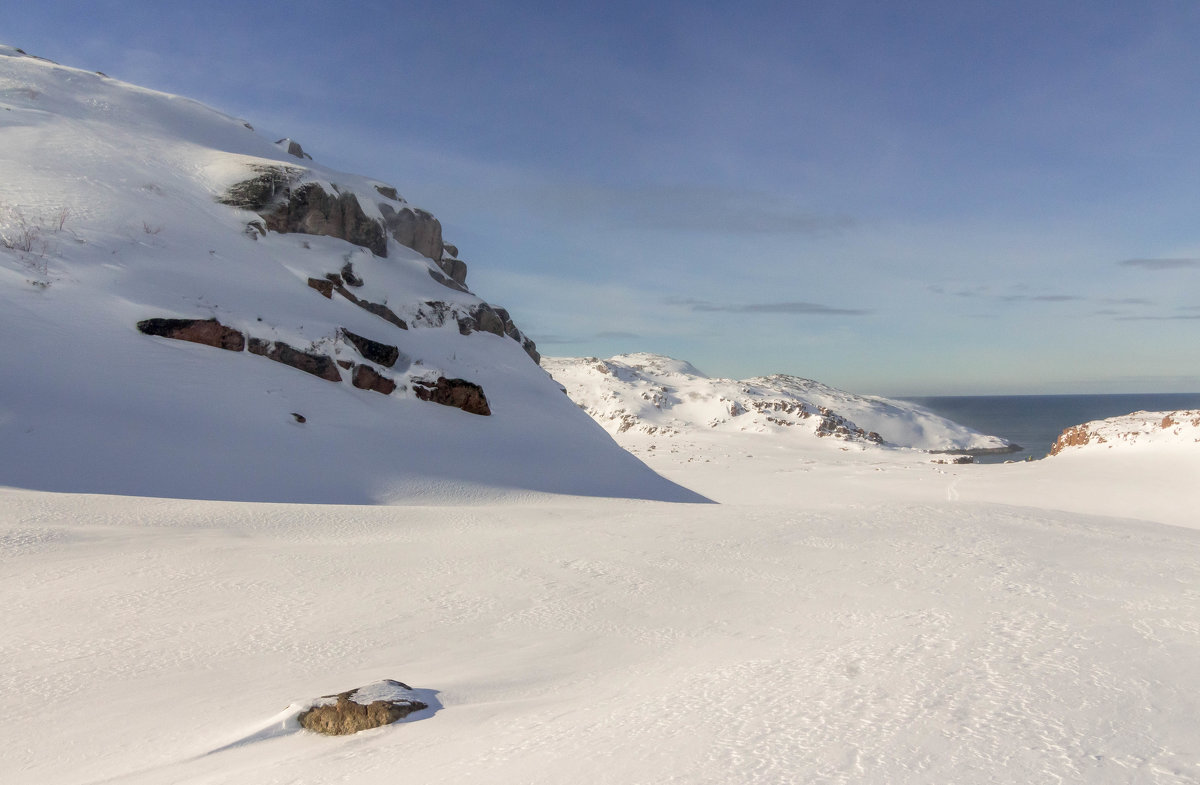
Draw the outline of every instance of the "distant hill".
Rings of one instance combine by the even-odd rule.
[[[542,363],[573,400],[623,444],[663,443],[703,434],[716,438],[722,433],[756,433],[792,444],[825,440],[861,449],[885,446],[937,451],[1004,451],[1010,446],[1005,440],[977,432],[939,416],[915,404],[846,392],[808,379],[782,374],[743,380],[709,378],[687,362],[653,354],[637,353],[607,358],[545,358]]]

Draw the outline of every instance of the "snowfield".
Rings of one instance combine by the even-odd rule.
[[[436,261],[389,239],[386,258],[339,238],[246,231],[255,214],[215,200],[256,165],[305,166],[307,179],[375,201],[379,183],[296,159],[240,122],[201,105],[0,49],[0,623],[0,694],[8,720],[0,737],[0,784],[19,785],[318,783],[1021,783],[1200,783],[1200,450],[1160,435],[1136,449],[1081,447],[1033,464],[945,465],[916,448],[987,449],[1004,445],[908,405],[846,394],[797,377],[710,381],[686,364],[646,354],[627,361],[557,361],[556,371],[639,457],[620,448],[524,351],[518,334],[463,330],[419,316],[432,299],[466,310],[484,301],[436,282]],[[202,318],[358,364],[368,361],[339,338],[343,329],[396,344],[405,359],[385,369],[403,385],[389,395],[315,377],[255,355],[143,334],[134,325],[150,317]],[[300,730],[296,714],[324,697],[388,679],[402,681],[426,708],[393,725],[342,738]],[[438,374],[481,383],[493,411],[486,417],[417,399],[409,386]],[[305,284],[350,264],[365,279],[361,296],[414,322],[408,331]]]
[[[1193,783],[1200,780],[1195,732],[1200,686],[1200,530],[1176,524],[1195,523],[1197,461],[1162,465],[1106,453],[1009,465],[947,466],[839,451],[746,458],[715,466],[663,454],[656,465],[673,478],[724,504],[708,505],[547,496],[496,505],[360,507],[227,503],[0,490],[0,592],[5,609],[3,692],[13,723],[0,750],[0,780],[19,783],[432,782],[546,783],[983,782]],[[296,729],[294,715],[315,698],[385,678],[402,679],[432,707],[393,726],[333,740]],[[1118,505],[1101,512],[1090,492],[1116,480]]]

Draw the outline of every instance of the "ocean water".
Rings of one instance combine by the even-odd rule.
[[[1047,455],[1058,435],[1066,428],[1089,421],[1141,411],[1166,411],[1184,409],[1200,409],[1200,393],[1179,394],[1059,395],[926,397],[902,399],[916,403],[942,416],[987,434],[999,436],[1021,446],[1021,451],[1007,454],[976,457],[977,463],[997,463],[1011,460],[1038,459]]]

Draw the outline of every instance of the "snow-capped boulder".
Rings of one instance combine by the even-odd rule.
[[[1200,410],[1182,410],[1169,412],[1149,412],[1141,411],[1116,417],[1092,421],[1065,429],[1055,443],[1049,455],[1080,451],[1092,452],[1117,448],[1143,448],[1151,445],[1195,447],[1200,444]]]
[[[315,700],[296,717],[300,726],[308,730],[327,735],[347,735],[393,723],[415,712],[427,709],[428,705],[420,700],[417,692],[407,685],[395,680],[387,679],[334,695],[324,696]]]

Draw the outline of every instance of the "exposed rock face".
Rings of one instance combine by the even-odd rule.
[[[297,142],[289,138],[277,140],[275,144],[282,146],[286,143],[287,150],[288,154],[301,159],[312,160],[312,156],[304,152],[302,146]]]
[[[389,368],[394,366],[399,356],[398,347],[378,342],[356,334],[342,327],[341,333],[355,348],[361,356],[370,361]]]
[[[307,279],[307,285],[316,290],[326,298],[331,300],[334,289],[334,285],[332,281],[325,279],[310,278]]]
[[[337,382],[341,381],[341,376],[332,357],[302,351],[285,343],[277,341],[270,342],[260,339],[251,337],[249,341],[249,351],[329,381]]]
[[[417,699],[416,693],[405,684],[392,680],[385,680],[374,684],[319,699],[313,707],[300,713],[297,718],[300,725],[306,729],[328,735],[347,735],[393,723],[415,712],[428,708],[427,704]]]
[[[268,229],[282,233],[294,232],[342,238],[354,244],[367,248],[380,257],[387,257],[386,237],[378,222],[366,217],[354,193],[330,195],[317,183],[307,183],[291,191],[287,199],[264,217]]]
[[[444,256],[437,262],[442,271],[452,280],[456,283],[465,286],[467,274],[467,266],[465,262],[457,258],[457,251],[451,256]]]
[[[420,209],[406,206],[397,211],[388,204],[382,202],[379,206],[387,232],[398,242],[436,261],[441,260],[443,253],[442,227],[440,223],[432,214]]]
[[[479,385],[460,379],[450,379],[440,376],[435,382],[413,381],[413,391],[419,399],[457,408],[469,413],[487,416],[491,414],[489,405],[482,389]]]
[[[1137,412],[1122,416],[1093,421],[1065,429],[1059,436],[1050,452],[1051,456],[1058,455],[1069,448],[1102,446],[1106,448],[1154,443],[1178,445],[1200,443],[1200,410],[1181,410],[1170,412]]]
[[[257,212],[262,210],[279,198],[289,193],[291,186],[299,180],[304,170],[296,167],[284,166],[255,165],[251,169],[259,173],[254,177],[233,185],[219,201],[224,204]]]
[[[397,386],[394,380],[380,374],[369,366],[360,364],[354,367],[352,375],[352,382],[355,387],[362,389],[375,391],[385,395],[389,395],[394,392]]]
[[[400,196],[395,187],[376,184],[374,187],[379,194],[390,200],[403,203],[404,201]]]
[[[137,322],[137,329],[144,334],[198,343],[231,351],[242,352],[246,343],[243,333],[220,324],[216,319],[205,320],[154,318]]]

